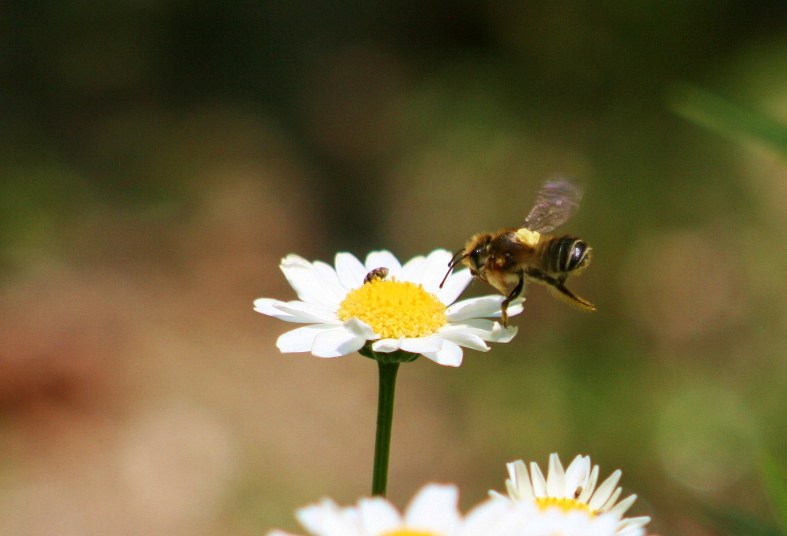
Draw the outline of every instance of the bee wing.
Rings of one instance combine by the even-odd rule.
[[[547,180],[539,191],[535,205],[525,220],[524,227],[530,230],[542,233],[550,232],[570,218],[577,209],[583,194],[583,189],[573,181],[563,178]]]

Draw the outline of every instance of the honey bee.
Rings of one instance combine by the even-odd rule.
[[[577,274],[589,265],[591,257],[591,249],[585,241],[570,235],[554,236],[546,234],[567,221],[578,208],[583,192],[577,184],[567,179],[560,178],[546,181],[538,193],[536,202],[521,228],[504,228],[494,233],[479,233],[470,238],[463,249],[457,251],[449,263],[449,267],[441,287],[453,269],[461,263],[469,267],[474,276],[488,283],[501,292],[505,297],[501,304],[501,320],[504,327],[508,325],[507,306],[522,293],[527,279],[547,286],[554,295],[585,311],[594,311],[596,306],[571,292],[564,284],[569,275]]]

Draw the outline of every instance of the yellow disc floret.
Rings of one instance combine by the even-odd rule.
[[[596,511],[590,508],[588,504],[571,498],[543,497],[535,498],[535,502],[543,511],[550,507],[555,507],[559,508],[565,512],[576,511],[582,511],[592,516],[596,516]]]
[[[405,529],[399,529],[391,531],[386,532],[381,536],[440,536],[433,532],[426,532],[417,530]]]
[[[355,317],[370,326],[381,338],[422,337],[433,334],[447,322],[444,304],[434,295],[428,292],[419,284],[394,280],[374,279],[349,292],[339,307],[338,316],[343,322]]]

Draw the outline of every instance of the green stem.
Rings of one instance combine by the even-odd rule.
[[[393,416],[395,384],[399,366],[399,362],[388,362],[378,361],[379,377],[378,407],[372,490],[372,495],[385,497],[386,493]]]

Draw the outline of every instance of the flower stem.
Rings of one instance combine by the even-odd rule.
[[[399,362],[386,362],[378,360],[379,378],[378,406],[372,490],[372,495],[385,497],[386,493],[393,416],[395,384],[399,366]]]

